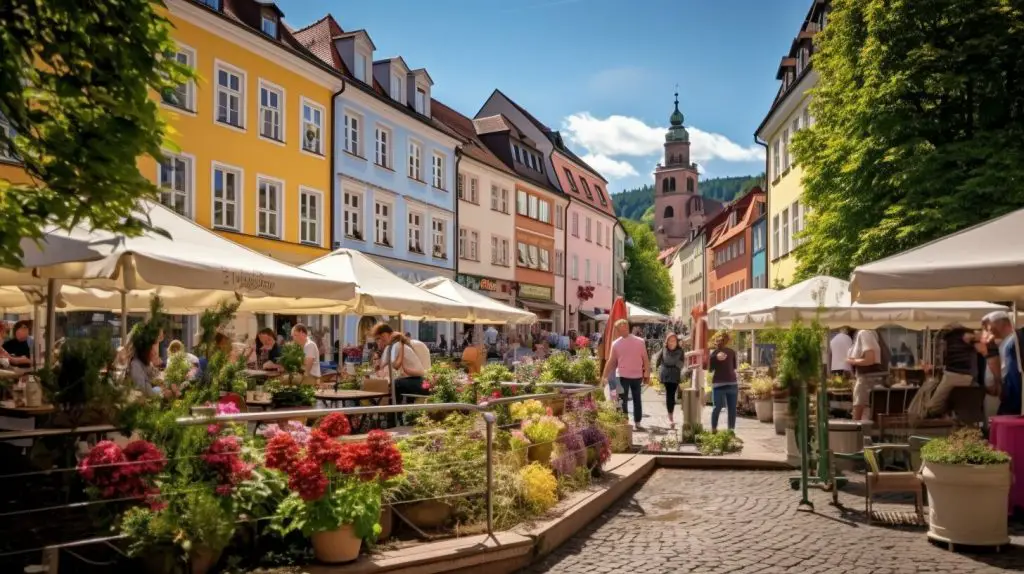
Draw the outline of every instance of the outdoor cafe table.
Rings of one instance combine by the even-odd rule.
[[[260,379],[264,380],[276,377],[281,375],[283,371],[273,370],[251,369],[245,369],[242,374],[249,378],[256,379]]]
[[[1008,512],[1012,515],[1016,507],[1024,511],[1024,417],[1015,415],[1003,415],[990,418],[990,433],[989,438],[993,447],[1010,455],[1011,459],[1011,470],[1013,477],[1010,493]]]
[[[366,400],[370,402],[377,407],[383,399],[390,397],[390,393],[358,390],[321,390],[316,393],[315,398],[327,404],[332,407],[337,407],[340,401],[344,407],[346,402],[351,402],[354,406],[358,406],[359,401]],[[357,427],[360,433],[367,432],[370,426],[370,419],[372,415],[357,415],[358,419]]]

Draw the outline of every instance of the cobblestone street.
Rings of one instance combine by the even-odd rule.
[[[1024,530],[1010,531],[1014,546],[1000,554],[969,555],[949,552],[927,542],[924,527],[867,526],[863,517],[864,500],[854,483],[840,497],[844,510],[829,506],[830,494],[817,490],[810,490],[816,513],[797,512],[799,493],[788,489],[788,472],[660,470],[546,559],[523,573],[624,573],[637,574],[704,573],[770,573],[895,574],[929,572],[965,574],[1024,571]],[[912,504],[878,502],[875,511],[912,512]]]

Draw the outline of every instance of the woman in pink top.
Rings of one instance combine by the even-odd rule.
[[[642,414],[641,385],[649,380],[649,361],[645,341],[637,336],[630,334],[629,322],[624,319],[620,319],[614,325],[618,338],[612,343],[611,352],[605,367],[602,379],[607,381],[614,369],[622,389],[621,397],[623,412],[628,413],[629,395],[633,396],[633,417],[636,430],[643,430],[641,424]]]

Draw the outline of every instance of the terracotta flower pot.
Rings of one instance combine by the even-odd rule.
[[[422,529],[431,529],[438,528],[445,525],[451,516],[452,510],[450,505],[442,501],[432,500],[428,500],[406,505],[400,511],[405,518],[416,527]]]
[[[337,530],[312,533],[311,540],[316,559],[322,563],[333,564],[351,562],[358,558],[361,547],[362,540],[356,535],[352,525],[344,525]]]
[[[953,465],[924,462],[921,471],[921,476],[928,490],[929,504],[929,539],[945,543],[978,546],[1001,546],[1009,543],[1007,521],[1009,492],[1011,484],[1010,464],[980,466],[974,465]]]
[[[549,465],[552,453],[554,447],[554,443],[541,443],[543,444],[530,445],[528,451],[528,460],[531,462],[538,462],[544,465]]]
[[[773,421],[774,402],[770,399],[756,399],[754,402],[754,408],[758,421],[766,423]]]
[[[203,546],[199,546],[191,551],[190,556],[191,574],[205,574],[213,569],[220,557],[221,552],[213,550]]]

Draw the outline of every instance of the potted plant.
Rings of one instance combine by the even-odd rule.
[[[764,375],[755,375],[752,379],[749,386],[748,392],[753,400],[755,411],[758,421],[767,423],[773,421],[773,399],[774,383],[772,379]]]
[[[630,451],[632,447],[632,427],[626,414],[622,412],[614,402],[606,401],[599,404],[596,424],[609,438],[612,452],[621,453]]]
[[[322,419],[311,432],[305,446],[299,445],[289,433],[278,433],[266,443],[266,466],[288,474],[290,494],[279,506],[271,522],[271,528],[282,535],[299,530],[310,537],[317,560],[327,563],[350,562],[358,557],[363,539],[377,537],[380,532],[381,500],[386,483],[402,473],[402,456],[385,431],[371,430],[365,443],[341,443],[335,439],[352,431],[345,415],[334,413]]]
[[[1011,475],[1009,454],[993,449],[983,438],[978,430],[962,429],[945,438],[933,439],[921,448],[922,467],[920,474],[929,494],[929,539],[945,543],[978,546],[999,546],[1008,544],[1007,513]]]
[[[544,416],[535,415],[523,421],[521,429],[524,434],[531,442],[528,452],[528,459],[532,462],[539,462],[543,464],[549,464],[554,446],[554,442],[565,429],[565,424],[555,416],[549,414]]]

